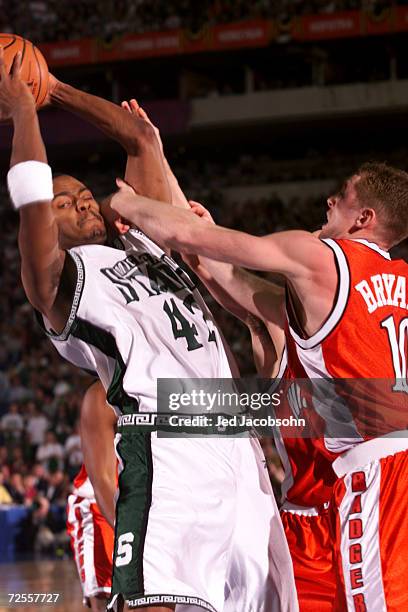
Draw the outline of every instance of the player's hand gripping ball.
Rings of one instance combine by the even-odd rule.
[[[49,73],[47,64],[45,59],[41,52],[29,41],[17,35],[5,33],[0,33],[0,45],[3,49],[3,59],[6,72],[9,74],[15,57],[19,51],[21,54],[21,63],[20,76],[21,80],[28,84],[34,98],[36,107],[39,108],[46,100],[49,87]]]

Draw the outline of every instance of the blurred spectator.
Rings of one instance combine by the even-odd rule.
[[[38,495],[38,490],[36,486],[37,478],[32,474],[24,476],[23,481],[25,500],[25,505],[31,505],[34,499]]]
[[[67,401],[62,402],[64,403],[59,404],[52,422],[52,429],[55,433],[58,439],[58,441],[64,444],[66,440],[70,435],[72,431],[72,427],[74,419],[68,403]]]
[[[9,481],[4,485],[10,495],[12,499],[15,504],[24,504],[25,498],[25,491],[22,477],[20,473],[13,473],[10,477]]]
[[[35,463],[32,468],[31,472],[35,479],[35,487],[38,492],[45,495],[48,486],[47,473],[44,467],[41,463]]]
[[[1,419],[1,428],[3,432],[5,439],[10,439],[19,440],[22,434],[24,426],[24,422],[22,417],[19,413],[19,407],[17,403],[12,403],[9,407],[8,411]]]
[[[60,512],[56,512],[52,507],[48,499],[43,496],[39,495],[33,501],[30,513],[24,521],[22,525],[18,543],[20,550],[26,553],[31,551],[37,554],[42,553],[55,555],[58,548],[67,549],[68,539],[66,533],[64,515]]]
[[[66,501],[68,492],[67,487],[68,481],[67,476],[60,470],[50,473],[48,480],[48,484],[47,488],[45,492],[45,496],[51,504],[57,504],[65,506]]]
[[[44,443],[45,434],[48,429],[50,424],[47,418],[41,412],[35,403],[31,402],[29,407],[31,413],[27,420],[26,430],[28,435],[29,442],[32,448],[33,457],[35,456],[38,447]]]
[[[2,472],[0,472],[0,505],[11,504],[13,503],[13,500],[8,490],[4,485],[4,476]]]
[[[46,472],[50,474],[54,473],[58,470],[63,470],[63,465],[64,451],[62,445],[57,442],[57,439],[53,431],[46,431],[44,443],[38,447],[36,455],[36,460],[42,464]]]

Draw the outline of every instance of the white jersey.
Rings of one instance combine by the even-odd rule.
[[[250,438],[231,438],[215,439],[210,436],[160,437],[157,432],[147,433],[140,423],[133,423],[133,413],[157,411],[157,378],[219,379],[232,377],[221,337],[207,308],[189,276],[155,244],[142,233],[132,230],[119,239],[125,250],[92,244],[69,251],[77,266],[78,280],[70,316],[63,334],[50,336],[60,354],[75,364],[95,371],[108,391],[108,401],[125,415],[119,420],[116,447],[120,467],[119,494],[116,506],[115,541],[112,596],[107,608],[116,611],[124,599],[129,607],[175,603],[176,611],[205,609],[211,612],[269,612],[276,609],[285,612],[297,612],[298,608],[289,551],[258,441]]]
[[[77,284],[70,315],[66,327],[60,335],[54,334],[45,320],[46,327],[53,343],[62,356],[77,366],[96,372],[106,389],[109,403],[118,408],[125,414],[136,411],[151,412],[157,409],[157,378],[230,378],[231,372],[220,334],[208,309],[190,277],[150,239],[138,230],[131,230],[119,238],[121,248],[98,245],[86,245],[73,248],[68,252],[77,265]]]

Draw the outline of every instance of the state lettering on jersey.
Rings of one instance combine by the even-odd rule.
[[[386,306],[392,306],[404,309],[408,309],[406,288],[406,277],[401,275],[397,276],[393,274],[382,273],[371,276],[369,279],[364,279],[354,286],[355,290],[359,292],[363,299],[368,309],[368,313],[372,314],[376,309]]]
[[[195,287],[188,275],[175,264],[171,267],[169,257],[156,258],[146,252],[139,254],[132,254],[119,261],[113,266],[109,268],[102,268],[101,271],[117,288],[128,304],[134,301],[139,301],[141,297],[141,292],[146,297],[150,297],[164,293],[170,292],[176,294],[181,292],[190,293]]]

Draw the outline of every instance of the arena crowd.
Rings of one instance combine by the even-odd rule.
[[[361,9],[379,12],[391,4],[383,0],[209,0],[190,2],[186,0],[153,1],[149,0],[89,0],[85,3],[81,0],[20,0],[16,2],[0,1],[0,32],[18,32],[28,38],[40,42],[77,39],[87,37],[107,38],[128,32],[138,32],[155,31],[177,28],[184,28],[194,31],[200,30],[203,26],[257,18],[273,18],[285,21],[295,15],[329,13],[337,11]],[[392,4],[406,4],[407,0],[397,0]]]

